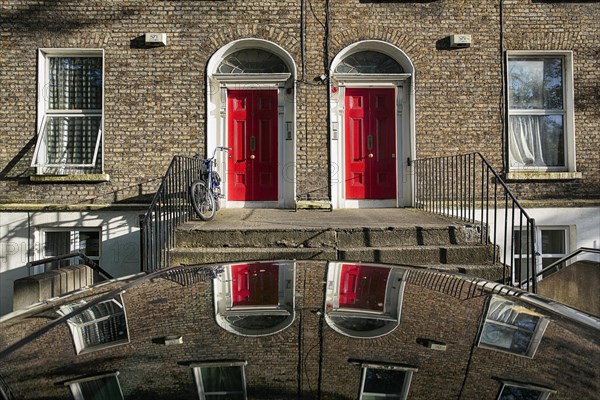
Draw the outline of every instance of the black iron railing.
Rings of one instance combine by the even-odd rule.
[[[190,220],[194,212],[189,201],[188,189],[193,180],[197,178],[204,165],[203,159],[192,157],[174,156],[146,214],[140,221],[140,235],[141,241],[140,246],[141,268],[143,272],[150,272],[166,268],[170,266],[169,250],[175,246],[175,230],[178,225]]]
[[[569,254],[550,264],[537,273],[536,276],[541,278],[541,279],[545,278],[567,266],[574,262],[577,258],[583,254],[592,255],[596,255],[597,260],[600,255],[600,249],[597,249],[585,247],[581,247]]]
[[[497,173],[479,152],[461,155],[414,160],[415,187],[414,198],[415,207],[437,214],[448,216],[472,223],[479,227],[481,244],[493,245],[493,255],[494,263],[503,262],[504,267],[503,278],[504,282],[530,291],[536,292],[536,268],[538,255],[535,248],[535,220],[529,216]]]

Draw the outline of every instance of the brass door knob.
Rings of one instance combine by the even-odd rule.
[[[250,159],[254,160],[255,159],[255,155],[251,155],[250,158]]]
[[[375,156],[371,153],[369,153],[368,156],[368,158],[372,158]]]

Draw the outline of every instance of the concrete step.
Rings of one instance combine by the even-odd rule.
[[[205,247],[185,248],[179,247],[171,251],[171,261],[173,265],[189,265],[224,262],[267,260],[300,259],[305,260],[310,259],[317,260],[369,262],[416,265],[441,265],[445,264],[468,265],[491,265],[493,251],[492,246],[458,246],[426,246],[388,247],[366,247],[339,249],[332,247],[309,248],[305,247],[267,247],[263,248],[253,247],[219,247],[209,248]]]
[[[229,262],[271,260],[337,260],[337,250],[333,248],[268,248],[246,247],[226,248],[228,247],[214,248],[199,247],[195,248],[177,248],[170,251],[172,265],[192,265]]]
[[[338,254],[338,260],[370,262],[376,262],[396,264],[424,265],[441,264],[458,264],[462,265],[481,264],[493,264],[493,246],[477,245],[470,246],[464,245],[455,245],[453,246],[421,246],[389,247],[370,247],[339,249]]]
[[[392,247],[426,245],[466,245],[477,244],[480,239],[480,234],[478,228],[474,226],[450,226],[412,227],[362,228],[311,228],[289,229],[234,229],[218,230],[198,229],[188,226],[177,231],[177,246],[185,248],[249,247],[264,248],[270,247],[281,248],[348,248],[371,247]]]

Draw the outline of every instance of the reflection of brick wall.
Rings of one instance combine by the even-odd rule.
[[[502,93],[500,38],[500,13],[498,2],[380,2],[375,0],[330,2],[329,39],[324,40],[325,5],[312,3],[306,11],[305,73],[302,77],[300,9],[299,1],[212,2],[123,4],[111,0],[95,6],[77,2],[37,2],[19,0],[3,6],[2,43],[2,71],[11,71],[0,76],[3,99],[0,120],[3,145],[0,151],[0,202],[74,202],[95,195],[105,202],[127,199],[153,191],[173,155],[205,152],[206,93],[204,72],[209,58],[218,49],[233,40],[252,37],[273,41],[292,54],[298,67],[297,100],[297,192],[300,198],[325,199],[329,197],[327,86],[315,78],[327,73],[327,64],[341,49],[359,40],[373,39],[385,41],[403,50],[413,62],[416,70],[416,148],[418,157],[481,151],[498,170],[503,170]],[[28,179],[36,132],[37,48],[103,48],[105,52],[105,171],[112,177],[109,183],[31,185]],[[513,185],[521,198],[561,196],[567,190],[572,197],[598,197],[600,180],[598,90],[599,70],[597,63],[599,3],[566,3],[513,1],[504,5],[503,19],[506,49],[557,49],[574,51],[577,159],[578,168],[584,179],[571,182],[549,182]],[[169,45],[159,48],[142,48],[139,37],[147,31],[166,32]],[[458,33],[472,34],[473,44],[467,49],[449,50],[447,36]],[[324,56],[326,42],[330,53]]]
[[[131,343],[76,356],[69,331],[64,323],[0,361],[0,375],[7,381],[17,398],[68,398],[68,390],[60,383],[77,377],[117,371],[126,398],[195,399],[197,395],[189,363],[225,360],[245,360],[249,399],[297,398],[299,391],[313,399],[319,391],[324,399],[355,399],[358,395],[361,374],[360,367],[348,360],[396,363],[418,367],[411,382],[409,398],[426,399],[457,398],[495,398],[500,390],[499,378],[528,382],[558,390],[557,398],[593,398],[599,389],[595,363],[600,353],[594,337],[596,332],[569,325],[567,321],[553,316],[535,356],[531,359],[475,347],[480,321],[485,315],[486,296],[468,283],[437,276],[409,275],[405,291],[400,326],[389,335],[375,339],[352,339],[334,332],[321,318],[326,270],[324,263],[308,262],[297,265],[296,276],[296,317],[294,323],[281,333],[260,338],[237,336],[217,326],[214,317],[211,282],[200,282],[185,286],[160,278],[129,289],[123,294],[129,326]],[[49,310],[35,318],[16,318],[0,324],[0,351],[35,329],[39,329],[57,316]],[[421,339],[435,340],[447,344],[446,352],[429,349],[420,344]],[[164,337],[173,335],[183,337],[183,345],[164,346]],[[98,293],[110,290],[109,286],[93,291]]]

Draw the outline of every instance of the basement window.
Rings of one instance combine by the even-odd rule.
[[[294,319],[294,298],[295,264],[291,262],[256,262],[252,263],[233,264],[225,266],[223,278],[214,285],[214,293],[216,317],[217,323],[226,330],[243,336],[262,336],[277,333],[291,325]]]
[[[244,366],[246,362],[240,362],[213,363],[199,364],[191,364],[197,389],[200,400],[214,400],[221,399],[242,400],[246,400],[246,387]]]
[[[361,338],[372,338],[385,335],[391,332],[399,325],[406,271],[402,269],[379,265],[350,263],[330,263],[328,270],[325,312],[326,322],[336,331],[347,336]]]
[[[520,356],[532,358],[537,350],[549,321],[546,317],[523,306],[515,303],[500,296],[493,295],[490,300],[485,320],[482,327],[478,345],[480,347],[514,354]]]
[[[84,378],[71,381],[65,383],[65,386],[68,386],[75,400],[92,400],[103,399],[118,400],[124,398],[118,379],[119,372]]]
[[[82,301],[79,303],[69,305],[61,306],[59,310],[59,314],[66,315],[82,307],[82,311],[68,319],[68,325],[72,334],[77,354],[80,354],[129,342],[128,329],[123,301],[120,295],[116,297],[91,306],[87,306],[87,301]]]
[[[41,259],[46,258],[65,255],[75,252],[79,252],[85,255],[96,263],[100,263],[100,255],[101,231],[98,229],[83,229],[79,228],[63,229],[44,229],[42,232],[43,253]],[[73,265],[81,264],[85,261],[79,257],[66,259],[49,263],[49,269],[53,269]]]

